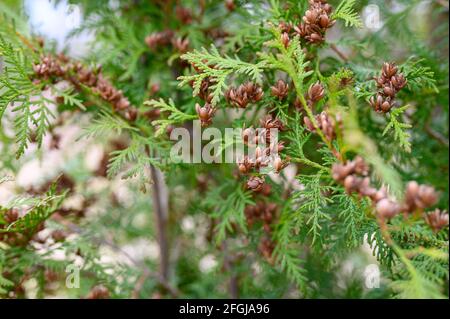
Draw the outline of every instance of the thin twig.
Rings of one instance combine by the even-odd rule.
[[[164,182],[162,173],[154,166],[150,164],[151,177],[153,182],[152,186],[153,204],[157,229],[160,257],[160,274],[162,278],[166,281],[168,281],[169,275],[169,248],[167,232],[168,220],[167,198],[167,194],[164,188]]]
[[[449,148],[449,142],[447,138],[439,133],[440,132],[437,132],[432,129],[431,128],[428,123],[427,123],[424,128],[425,128],[425,132],[432,138],[434,139],[441,144]]]
[[[348,62],[349,58],[341,51],[339,49],[335,44],[331,44],[330,47],[344,62]]]

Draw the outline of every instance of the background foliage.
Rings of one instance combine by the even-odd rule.
[[[101,72],[137,108],[137,120],[128,121],[93,89],[47,78],[36,82],[33,68],[46,54],[59,55],[56,44],[29,29],[21,1],[8,1],[0,3],[0,151],[0,200],[0,296],[7,298],[46,297],[97,298],[242,297],[285,298],[448,298],[448,227],[434,233],[422,218],[395,216],[384,231],[369,199],[348,193],[332,178],[330,168],[337,161],[333,149],[351,158],[360,153],[371,166],[371,180],[378,186],[387,185],[390,193],[400,199],[407,181],[431,185],[441,194],[435,209],[448,210],[448,1],[330,0],[336,25],[328,30],[325,43],[317,47],[292,36],[287,47],[282,41],[279,22],[299,23],[308,8],[308,1],[155,1],[120,0],[105,6],[105,1],[69,0],[82,11],[83,24],[72,32],[67,42],[86,31],[94,38],[89,52],[78,61],[91,68],[101,65]],[[166,157],[172,144],[165,131],[174,126],[190,127],[190,121],[197,118],[195,103],[205,104],[198,96],[205,78],[210,79],[211,104],[218,108],[212,125],[219,128],[253,126],[269,111],[283,121],[288,129],[281,136],[287,143],[283,152],[291,164],[278,175],[266,179],[272,190],[269,196],[256,195],[243,187],[245,180],[231,164],[166,164],[159,160]],[[334,142],[308,131],[295,104],[296,97],[304,100],[308,88],[318,80],[326,86],[326,100],[307,112],[344,112],[343,137]],[[398,105],[388,114],[375,113],[368,100],[377,91],[373,77],[379,75],[383,62],[395,62],[409,83],[397,96]],[[265,93],[263,99],[242,110],[231,109],[224,96],[226,90],[248,81],[260,84]],[[268,239],[261,222],[251,226],[246,218],[245,208],[258,202],[277,205],[275,216]],[[179,44],[149,45],[149,36],[171,29],[175,39],[188,40],[187,51]],[[378,289],[367,289],[365,271],[372,263],[379,266],[382,280]],[[81,272],[80,288],[66,288],[67,265],[80,265]],[[291,84],[287,98],[281,101],[270,94],[270,88],[280,78]],[[377,29],[367,28],[367,5],[377,5],[382,23]],[[42,172],[37,183],[20,182],[33,170]],[[20,218],[10,225],[6,215],[13,209],[20,211]],[[351,79],[351,85],[341,88],[342,79]],[[166,204],[168,216],[158,215]],[[274,244],[270,252],[261,244]]]

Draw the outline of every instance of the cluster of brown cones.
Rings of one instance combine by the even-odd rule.
[[[289,92],[289,85],[284,82],[284,81],[280,79],[280,80],[277,81],[275,85],[271,87],[271,95],[280,100],[284,100],[287,96]]]
[[[106,299],[110,298],[110,294],[109,289],[102,285],[97,285],[92,288],[88,294],[85,299]]]
[[[41,61],[37,64],[33,65],[33,70],[37,79],[43,79],[47,80],[54,77],[61,77],[65,75],[67,70],[63,67],[59,61],[51,55],[48,55],[41,57]]]
[[[282,131],[285,130],[285,125],[277,118],[275,118],[269,114],[260,120],[261,125],[261,129],[257,130],[250,128],[243,130],[242,135],[242,139],[245,144],[251,147],[255,147],[255,151],[253,156],[245,155],[238,163],[238,168],[241,173],[246,174],[253,170],[259,171],[262,167],[266,167],[271,163],[276,172],[280,172],[287,164],[287,161],[283,161],[279,155],[279,154],[284,148],[284,141],[275,141],[271,130],[274,129]],[[259,191],[264,183],[264,179],[260,177],[254,176],[247,181],[247,188],[257,192]],[[261,147],[262,144],[265,147]]]
[[[81,62],[74,62],[62,54],[56,57],[49,55],[42,57],[40,62],[33,67],[35,74],[35,81],[52,79],[52,81],[65,80],[69,81],[77,88],[81,88],[83,85],[90,88],[93,93],[97,94],[105,101],[112,105],[115,111],[121,112],[127,120],[134,121],[137,116],[137,110],[133,107],[128,99],[124,95],[122,91],[114,87],[103,75],[100,67],[93,69],[86,67]]]
[[[406,217],[412,214],[424,215],[426,221],[434,231],[438,231],[448,225],[448,214],[437,210],[425,215],[425,209],[429,208],[437,203],[439,196],[432,186],[420,185],[416,182],[412,181],[407,184],[403,202],[400,203],[388,197],[387,191],[384,187],[377,189],[371,186],[371,181],[369,176],[369,167],[361,157],[357,156],[355,159],[344,164],[337,163],[333,164],[332,171],[332,176],[334,180],[343,185],[347,193],[356,193],[363,197],[369,197],[375,205],[377,216],[382,220],[388,220],[401,213]]]
[[[302,22],[295,26],[290,23],[281,22],[279,26],[282,33],[281,39],[286,48],[290,41],[289,37],[297,35],[302,39],[311,44],[320,44],[324,42],[327,29],[331,28],[336,22],[331,18],[332,6],[325,0],[309,0],[309,7],[302,18]]]
[[[336,122],[333,117],[329,115],[326,111],[323,111],[319,114],[315,115],[315,119],[318,129],[320,129],[328,140],[331,141],[336,138],[335,128],[336,130]],[[313,108],[315,104],[321,100],[325,95],[325,89],[323,85],[318,81],[311,85],[306,95],[306,102],[310,108]],[[303,120],[306,129],[311,132],[315,132],[316,128],[312,121],[308,116],[304,116]]]
[[[264,92],[260,86],[252,82],[248,82],[241,85],[237,88],[232,87],[225,92],[225,98],[227,102],[236,107],[241,108],[246,108],[249,103],[255,103],[261,100],[263,96]]]
[[[170,30],[159,31],[161,32],[155,32],[147,36],[144,41],[150,49],[154,50],[159,47],[167,46],[167,45],[171,44],[172,40],[174,37],[174,33],[173,31],[169,29]]]
[[[157,50],[157,49],[171,45],[180,53],[184,53],[188,51],[189,47],[189,42],[188,38],[177,37],[173,31],[169,29],[159,32],[155,32],[147,36],[144,41],[149,48],[153,51]]]
[[[396,95],[400,90],[406,86],[407,81],[403,74],[398,73],[398,67],[393,63],[387,63],[387,62],[383,64],[381,75],[380,77],[375,77],[374,79],[376,82],[379,90],[375,96],[371,97],[369,101],[371,106],[376,112],[385,113],[389,112],[395,104],[395,99]]]
[[[201,122],[201,126],[209,126],[212,122],[213,117],[216,110],[211,104],[207,103],[202,107],[197,103],[195,107],[196,111],[197,114]]]
[[[335,20],[331,20],[331,15],[332,7],[328,4],[326,0],[309,0],[309,9],[305,13],[302,19],[303,21],[298,25],[294,29],[299,35],[310,43],[315,44],[322,44],[325,40],[325,36],[326,30],[330,28],[335,24]]]
[[[335,127],[336,127],[335,121],[326,111],[322,111],[321,113],[315,116],[315,119],[317,123],[318,128],[320,129],[328,140],[331,141],[336,137],[335,131]],[[305,116],[304,119],[304,123],[307,130],[311,132],[315,132],[317,130],[316,129],[309,117]]]
[[[74,63],[72,69],[76,77],[72,77],[72,81],[77,85],[77,81],[82,84],[91,88],[93,92],[97,94],[105,101],[111,104],[115,111],[122,112],[127,120],[134,121],[137,116],[137,110],[133,107],[132,107],[130,102],[124,95],[122,91],[114,87],[103,75],[100,68],[94,70],[86,67],[79,63]]]
[[[308,90],[306,97],[306,98],[308,105],[312,106],[314,105],[322,99],[325,95],[325,89],[323,85],[318,81],[316,83],[312,84]]]

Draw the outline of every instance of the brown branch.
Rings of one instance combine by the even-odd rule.
[[[347,62],[349,59],[343,52],[339,50],[339,49],[335,44],[331,44],[330,47],[344,62]]]
[[[428,123],[427,123],[424,128],[425,128],[425,132],[432,138],[434,139],[441,144],[448,148],[449,148],[449,142],[447,138],[439,133],[440,132],[437,132],[432,129],[431,128]]]
[[[150,164],[151,177],[153,182],[152,187],[153,205],[157,230],[157,234],[159,246],[160,258],[160,275],[167,283],[169,276],[169,247],[167,231],[168,223],[167,192],[165,188],[165,184],[163,174],[154,166]]]

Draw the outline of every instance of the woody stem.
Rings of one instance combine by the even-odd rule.
[[[168,213],[167,200],[168,196],[165,185],[164,178],[162,172],[153,165],[150,164],[150,170],[152,181],[152,190],[154,214],[156,224],[158,241],[159,245],[160,259],[159,271],[162,281],[168,283],[169,273],[169,247],[167,231],[168,225]],[[146,148],[146,152],[150,157],[150,151],[148,147]]]

